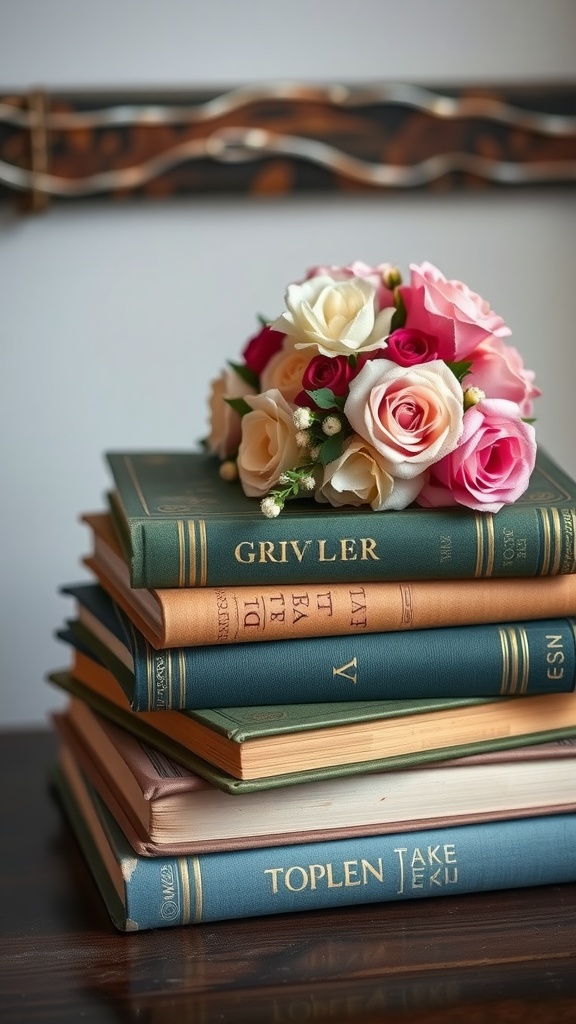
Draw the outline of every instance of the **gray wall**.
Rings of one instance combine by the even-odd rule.
[[[51,635],[72,608],[56,591],[61,583],[85,577],[78,561],[87,548],[87,534],[78,522],[79,511],[100,508],[108,481],[101,453],[109,447],[193,446],[205,431],[207,386],[226,358],[234,357],[255,326],[258,311],[273,317],[282,310],[284,286],[312,263],[390,260],[407,269],[408,262],[428,259],[486,296],[512,329],[513,338],[545,392],[537,408],[539,440],[576,474],[573,432],[576,198],[573,193],[515,192],[486,195],[303,198],[257,202],[238,199],[59,206],[34,219],[19,219],[8,205],[0,209],[1,509],[0,723],[40,723],[63,699],[43,681],[47,670],[65,665],[68,653]],[[183,0],[0,0],[0,90],[63,87],[231,85],[268,80],[463,82],[467,81],[549,81],[575,77],[576,5],[572,0],[346,0],[310,0],[194,3]]]

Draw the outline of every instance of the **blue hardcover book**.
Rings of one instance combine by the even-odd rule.
[[[426,699],[431,697],[478,698],[573,692],[576,676],[576,618],[546,619],[346,636],[334,636],[162,650],[155,650],[100,585],[89,583],[63,587],[63,592],[77,599],[78,621],[71,626],[87,646],[118,678],[134,710],[194,710],[209,707],[385,700]]]
[[[571,882],[576,881],[576,814],[561,814],[372,836],[179,857],[144,857],[135,853],[115,821],[73,761],[64,761],[54,777],[58,792],[104,898],[114,924],[119,930],[128,931],[336,907]]]

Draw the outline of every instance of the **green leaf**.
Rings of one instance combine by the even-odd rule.
[[[251,411],[251,406],[242,398],[225,398],[224,400],[242,417],[247,413]]]
[[[322,409],[329,409],[337,407],[337,403],[336,398],[330,388],[322,388],[306,392],[313,400],[318,407]]]
[[[328,438],[320,447],[318,460],[323,466],[335,460],[341,455],[345,439],[344,435],[341,433]]]
[[[260,323],[261,327],[265,327],[269,325],[271,323],[270,322],[269,318],[265,318],[262,314],[258,314],[257,317],[259,323]]]
[[[472,365],[472,360],[461,360],[463,361],[452,362],[446,361],[446,365],[454,374],[460,383],[469,372]]]
[[[242,380],[257,391],[259,391],[259,376],[251,370],[244,364],[239,364],[229,361],[228,360],[228,365],[240,376]]]

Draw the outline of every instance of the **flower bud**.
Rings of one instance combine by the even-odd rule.
[[[470,386],[464,393],[464,410],[466,410],[477,404],[486,398],[485,392],[481,388],[474,386]]]
[[[226,460],[220,464],[219,473],[221,479],[227,482],[234,482],[238,477],[237,463],[232,460]]]
[[[382,275],[384,284],[392,291],[402,283],[402,277],[400,271],[397,267],[390,267],[385,269]]]

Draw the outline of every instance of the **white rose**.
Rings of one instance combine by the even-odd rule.
[[[245,494],[251,497],[263,497],[276,485],[282,472],[297,465],[301,453],[296,441],[296,429],[293,419],[294,407],[290,405],[277,388],[245,398],[252,410],[242,416],[242,434],[238,452],[237,465],[239,478]]]
[[[328,275],[321,274],[301,282],[289,285],[286,294],[287,310],[272,324],[272,328],[292,337],[297,348],[313,347],[324,356],[355,355],[382,347],[389,332],[395,307],[389,307],[377,313],[377,298],[375,285],[362,277],[336,280]]]
[[[395,479],[388,470],[384,459],[372,446],[359,436],[353,435],[346,445],[339,458],[325,466],[322,482],[315,495],[317,501],[326,501],[334,506],[351,505],[355,506],[368,505],[375,511],[382,511],[388,509],[403,509],[415,499],[426,479],[426,474],[407,480]]]
[[[344,412],[350,424],[357,433],[372,444],[386,461],[393,476],[408,479],[419,476],[433,464],[456,448],[463,426],[463,392],[457,378],[441,359],[408,367],[404,367],[385,359],[368,360],[349,386],[349,394],[344,407]]]
[[[207,446],[209,451],[221,459],[225,459],[234,454],[237,450],[241,435],[241,417],[224,399],[229,398],[241,398],[255,393],[255,389],[246,383],[238,373],[230,367],[221,372],[220,377],[211,382],[209,401],[209,434],[207,438]]]

